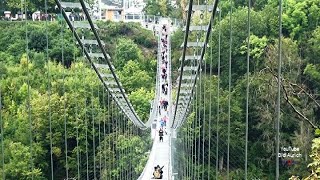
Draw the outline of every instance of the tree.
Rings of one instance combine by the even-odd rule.
[[[320,0],[307,0],[303,1],[295,0],[288,0],[285,7],[283,17],[283,26],[284,34],[293,38],[294,39],[299,39],[303,38],[303,35],[315,29],[318,25],[318,23],[320,19]]]
[[[140,69],[138,62],[136,62],[131,60],[127,62],[122,71],[120,71],[119,76],[122,83],[127,92],[130,93],[140,88],[150,89],[152,86],[152,80],[151,78],[146,71]]]
[[[307,43],[306,57],[309,61],[309,63],[318,64],[320,64],[320,58],[319,60],[320,54],[320,46],[319,48],[320,40],[320,27],[317,27],[312,33],[310,38]]]
[[[147,91],[144,87],[141,88],[133,92],[129,95],[130,102],[131,102],[134,108],[138,114],[142,121],[146,122],[150,111],[151,103],[149,103],[153,100],[154,96],[154,92]]]
[[[314,138],[312,142],[312,150],[310,156],[312,158],[312,162],[307,166],[312,170],[312,174],[305,179],[306,180],[318,179],[320,175],[320,154],[319,156],[320,148],[320,138]]]
[[[28,43],[29,47],[31,50],[35,50],[37,52],[44,51],[46,48],[47,41],[46,40],[46,35],[43,31],[39,31],[33,30],[35,31],[31,31],[29,35],[29,39]]]
[[[7,69],[5,65],[3,64],[5,63],[0,62],[0,78],[4,78],[5,77],[7,73]]]
[[[162,16],[170,16],[173,10],[173,8],[169,2],[170,1],[165,0],[161,0],[157,1],[153,0],[148,0],[148,1],[144,10],[147,15]]]
[[[16,179],[14,178],[23,179],[30,179],[33,175],[33,177],[37,177],[37,179],[44,179],[43,174],[39,168],[34,168],[31,172],[30,165],[30,157],[35,155],[30,154],[30,148],[27,146],[19,142],[13,142],[7,141],[7,147],[9,147],[5,149],[8,150],[5,152],[7,160],[11,160],[6,163],[6,165],[5,174],[6,172],[6,178],[11,179]],[[32,148],[36,149],[36,146]],[[36,151],[33,152],[36,153]]]
[[[122,70],[127,62],[127,61],[131,60],[136,61],[140,59],[142,59],[142,53],[141,51],[135,43],[130,39],[120,38],[118,41],[116,46],[115,59],[113,63],[118,70]]]

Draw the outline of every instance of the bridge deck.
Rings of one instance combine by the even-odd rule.
[[[170,122],[170,118],[171,96],[171,79],[170,81],[171,71],[170,62],[168,64],[167,70],[168,90],[167,95],[161,92],[160,99],[163,98],[167,100],[169,105],[167,111],[161,108],[160,114],[158,113],[157,117],[156,130],[151,130],[152,135],[153,139],[153,146],[151,151],[149,157],[148,161],[143,172],[139,178],[141,180],[149,180],[153,178],[154,167],[158,165],[161,167],[164,166],[162,170],[163,170],[163,180],[169,180],[170,178],[170,159],[171,153],[170,148],[171,150],[170,143],[171,138],[170,136],[171,134],[169,126]],[[161,119],[165,114],[168,118],[167,124],[164,128],[166,133],[164,133],[163,142],[160,142],[159,137],[160,121]],[[170,42],[168,40],[168,61],[170,61]],[[161,85],[166,82],[161,77],[160,79],[159,87],[161,90]],[[161,58],[158,58],[158,61],[161,65]],[[160,52],[157,53],[161,54],[162,48],[160,45]],[[161,29],[158,27],[160,30],[159,32],[161,33]],[[159,71],[161,71],[160,68]]]

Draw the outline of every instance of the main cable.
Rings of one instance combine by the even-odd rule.
[[[199,59],[202,60],[204,56],[206,49],[210,33],[211,33],[211,29],[213,21],[213,20],[214,19],[210,20],[207,31],[204,43],[203,42],[203,47],[201,53],[201,55]],[[213,3],[212,16],[214,18],[216,13],[217,7],[219,0],[215,0]],[[195,86],[197,82],[197,78],[194,79],[193,88],[192,87],[193,90]],[[180,122],[179,123],[179,124],[172,127],[176,129],[179,125],[183,123],[184,121]],[[198,75],[198,73],[200,69],[200,66],[198,66],[197,69],[196,78]],[[191,101],[189,101],[187,105],[187,107],[188,107]],[[181,119],[185,119],[186,113],[183,118]],[[193,91],[192,89],[192,94],[193,92]],[[179,96],[178,94],[177,98]]]
[[[175,123],[176,116],[178,107],[180,93],[182,80],[183,71],[185,58],[187,45],[187,42],[189,34],[189,29],[190,25],[191,17],[192,8],[193,0],[189,0],[188,14],[187,17],[186,28],[186,32],[184,38],[183,54],[182,56],[180,68],[181,69],[179,82],[178,86],[176,102],[176,107],[174,111],[173,122],[170,124],[172,124],[171,128],[174,127]]]
[[[72,32],[75,32],[75,37],[77,40],[79,45],[83,50],[83,52],[87,58],[95,72],[98,77],[103,84],[105,88],[109,91],[109,86],[105,83],[96,66],[93,62],[87,50],[83,49],[85,48],[84,44],[81,40],[77,33],[76,34],[75,29],[71,23],[59,0],[54,0],[56,3],[59,9],[62,10],[62,14]],[[128,106],[133,113],[135,117],[130,119],[133,123],[141,129],[145,129],[147,128],[145,125],[139,118],[134,111],[133,107],[132,106],[127,98],[126,94],[124,92],[120,93],[125,100]],[[117,77],[115,74],[114,69],[111,63],[112,62],[107,61],[109,69],[110,69],[117,84],[120,91],[123,90]],[[87,17],[95,35],[96,36],[97,35],[95,29],[95,28],[90,18],[91,17]],[[109,59],[104,49],[105,48],[101,48],[103,54],[106,59]],[[96,37],[97,40],[99,44],[99,47],[102,47],[101,41],[99,37]],[[85,5],[82,0],[81,2],[83,7],[85,7]],[[83,8],[85,12],[87,12],[86,8]],[[120,106],[121,106],[117,101],[115,102]],[[116,97],[112,97],[115,99],[116,101]]]
[[[112,65],[109,57],[108,57],[106,52],[104,48],[103,47],[101,40],[95,28],[91,18],[84,2],[84,0],[80,0],[80,3],[90,25],[93,33],[104,56],[108,65],[110,71],[116,83],[120,90],[120,92],[125,101],[133,115],[135,120],[132,120],[137,123],[136,125],[140,127],[142,129],[146,129],[145,125],[140,119],[137,115],[127,97],[125,93],[124,92],[123,88],[121,88],[121,86],[120,82],[115,73],[115,71]],[[126,111],[123,111],[124,114],[126,114]],[[92,65],[94,69],[95,69],[94,65]]]

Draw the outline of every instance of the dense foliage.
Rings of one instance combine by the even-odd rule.
[[[176,142],[178,147],[177,160],[178,174],[182,176],[186,173],[185,165],[190,166],[206,179],[214,179],[216,174],[216,159],[218,163],[219,175],[221,179],[226,178],[227,164],[228,116],[228,100],[231,95],[230,154],[230,179],[244,179],[245,153],[246,92],[247,82],[246,76],[247,40],[247,1],[234,1],[232,17],[232,47],[231,58],[232,64],[231,93],[228,92],[229,76],[230,15],[229,11],[230,7],[229,1],[221,1],[218,7],[222,10],[221,29],[221,68],[219,106],[219,123],[217,127],[217,85],[218,51],[219,45],[218,36],[219,32],[218,13],[216,17],[212,35],[205,58],[206,62],[202,67],[201,83],[196,88],[202,92],[197,93],[194,103],[193,111],[184,127],[180,129],[180,135]],[[289,152],[284,148],[293,147],[300,149],[291,153],[301,154],[301,157],[280,157],[280,179],[288,179],[293,175],[306,178],[316,179],[319,175],[319,138],[315,134],[315,130],[319,131],[320,118],[319,91],[320,70],[319,57],[319,17],[320,0],[286,0],[284,4],[283,14],[282,61],[281,92],[280,153]],[[250,69],[249,80],[250,84],[249,101],[249,117],[248,178],[275,179],[275,159],[276,155],[275,132],[277,85],[278,80],[277,73],[278,47],[279,42],[278,37],[278,0],[262,1],[252,1],[251,18],[250,51]],[[173,56],[173,64],[178,68],[180,55],[177,51],[183,40],[183,33],[178,31],[172,38]],[[219,134],[219,151],[217,158],[216,149],[217,130]],[[187,159],[190,154],[195,154],[196,160]],[[197,20],[200,13],[194,12],[193,18]],[[211,62],[213,76],[209,76]],[[208,131],[209,122],[211,127],[210,137]],[[202,145],[206,146],[203,153],[202,150]],[[205,163],[201,161],[205,154]],[[210,158],[210,166],[208,167],[208,158]],[[189,36],[194,39],[195,34]],[[209,136],[211,148],[209,149]],[[210,173],[206,170],[210,167]],[[180,152],[185,150],[185,154]],[[187,53],[192,55],[191,51]]]
[[[134,163],[135,175],[139,174],[145,161],[144,153],[149,145],[140,132],[129,136],[121,128],[109,133],[99,141],[98,133],[93,136],[92,129],[98,132],[102,128],[111,129],[122,118],[117,111],[110,115],[104,105],[110,102],[103,98],[102,89],[93,72],[82,62],[81,51],[76,46],[70,32],[66,29],[62,35],[59,23],[50,23],[48,28],[49,43],[48,56],[50,63],[46,62],[46,31],[43,23],[31,23],[26,28],[24,23],[0,22],[0,58],[1,100],[3,126],[5,175],[9,178],[26,179],[33,175],[46,180],[50,175],[50,138],[48,117],[50,111],[54,129],[52,142],[53,146],[55,178],[63,178],[65,159],[64,129],[63,124],[67,119],[68,139],[68,153],[70,174],[75,175],[77,167],[77,151],[74,140],[79,139],[79,150],[81,158],[81,176],[86,174],[86,145],[89,145],[89,163],[93,165],[94,157],[92,149],[94,136],[97,149],[102,150],[95,154],[98,160],[101,153],[108,155],[107,163],[112,164],[121,157],[121,165],[125,166],[129,158]],[[212,36],[202,69],[201,83],[197,87],[202,90],[196,97],[189,118],[180,130],[176,144],[176,158],[178,177],[184,175],[187,161],[189,167],[207,179],[213,179],[218,172],[220,179],[225,179],[227,167],[228,111],[228,99],[231,95],[230,174],[231,179],[243,179],[244,173],[246,102],[247,14],[247,0],[233,1],[232,26],[232,61],[231,94],[228,90],[229,78],[228,74],[230,22],[230,1],[219,1],[222,19],[220,27],[221,31],[221,78],[217,78],[218,42],[219,27],[216,15]],[[293,175],[317,180],[320,175],[319,165],[320,137],[319,125],[320,111],[319,99],[320,81],[320,27],[318,23],[320,16],[320,0],[284,0],[282,49],[281,106],[280,152],[286,147],[296,147],[302,156],[298,158],[280,158],[280,179],[287,179]],[[248,178],[275,179],[275,130],[277,87],[278,31],[278,0],[273,0],[252,0],[250,46],[250,66],[249,119]],[[147,119],[153,93],[152,89],[155,69],[155,61],[153,55],[156,44],[152,34],[144,31],[135,24],[103,22],[99,23],[101,37],[106,43],[106,49],[117,69],[119,77],[125,88],[133,105],[143,120]],[[178,7],[173,8],[168,1],[148,1],[145,10],[146,14],[186,18],[185,8],[189,3],[185,0],[177,1]],[[174,69],[178,69],[180,54],[179,50],[184,36],[182,31],[177,31],[172,38],[172,56]],[[21,9],[20,0],[1,1],[4,8],[15,13]],[[101,177],[120,176],[119,167],[111,166],[100,171]],[[29,1],[31,10],[43,10],[43,1]],[[117,156],[117,152],[125,147],[136,150],[125,156]],[[30,137],[29,113],[32,121],[32,145],[33,154],[30,154]],[[30,92],[31,111],[27,112],[28,92]],[[34,171],[30,172],[29,161],[32,157],[34,161]],[[195,19],[193,23],[199,24],[200,13],[194,13]],[[27,44],[30,50],[28,53],[30,62],[26,60],[25,49]],[[211,161],[210,166],[200,160],[201,155],[207,155],[204,162]],[[219,132],[219,147],[216,155],[216,137]],[[219,125],[216,124],[218,103],[220,109],[219,114]],[[209,76],[211,61],[213,76]],[[220,83],[218,102],[217,83]],[[88,144],[85,143],[86,131],[88,134]],[[64,56],[60,53],[64,43]],[[53,7],[54,2],[50,0],[49,7]],[[29,42],[25,41],[26,29]],[[205,146],[204,152],[197,150]],[[196,3],[202,4],[206,1],[202,0]],[[191,38],[195,38],[196,34],[190,34]],[[212,128],[209,135],[209,123]],[[216,161],[219,165],[216,173]],[[47,91],[50,83],[51,92]],[[66,111],[66,116],[61,116]]]
[[[150,147],[149,134],[136,129],[121,113],[104,89],[97,76],[83,57],[82,52],[77,46],[71,32],[58,22],[49,22],[46,27],[45,22],[28,22],[26,26],[25,22],[0,22],[0,74],[1,114],[3,146],[4,162],[4,169],[0,170],[6,175],[6,179],[30,179],[33,175],[34,179],[50,179],[52,166],[55,179],[64,179],[66,175],[66,152],[68,157],[68,168],[69,177],[77,177],[78,169],[81,177],[93,176],[95,162],[97,177],[105,179],[112,177],[123,177],[129,174],[136,178],[141,173],[147,159],[146,152]],[[106,50],[112,58],[117,69],[118,75],[132,103],[142,120],[146,120],[149,114],[150,102],[154,97],[153,86],[156,64],[154,58],[153,49],[156,43],[152,33],[141,29],[139,25],[135,24],[104,22],[99,22],[101,38],[106,44]],[[53,167],[50,162],[50,146],[52,146],[53,160]],[[48,35],[48,51],[46,51],[47,41]],[[87,161],[89,166],[89,172],[87,168]],[[31,172],[31,164],[34,166]],[[85,32],[89,36],[90,32]],[[52,130],[50,134],[50,125]]]

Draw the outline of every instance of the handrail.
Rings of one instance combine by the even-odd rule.
[[[187,42],[188,40],[189,30],[191,19],[192,6],[193,0],[190,0],[189,3],[188,13],[187,17],[186,28],[184,39],[183,51],[182,53],[181,68],[180,77],[182,77],[183,73],[184,62],[186,54]],[[175,124],[177,112],[177,108],[179,101],[180,89],[182,81],[182,78],[180,78],[179,81],[178,89],[177,93],[177,97],[175,107],[174,113],[173,120],[171,127],[173,128],[176,123]]]
[[[197,68],[197,71],[196,76],[193,82],[194,82],[193,85],[191,94],[193,94],[194,90],[197,80],[201,66],[202,61],[205,53],[207,44],[209,39],[209,35],[210,35],[214,18],[216,13],[219,0],[215,0],[213,3],[213,9],[206,34],[205,40],[202,49],[201,54]],[[182,125],[185,121],[187,112],[187,106],[188,108],[191,102],[191,97],[187,105],[184,115],[182,117],[175,126],[172,127],[175,129],[176,129]]]
[[[145,123],[147,127],[150,127],[153,121],[156,117],[159,110],[158,104],[160,99],[159,98],[161,94],[160,87],[160,77],[161,73],[160,68],[161,61],[160,44],[160,36],[158,36],[158,47],[157,60],[156,83],[155,96],[152,107],[152,111],[151,111],[149,116],[149,120]]]

